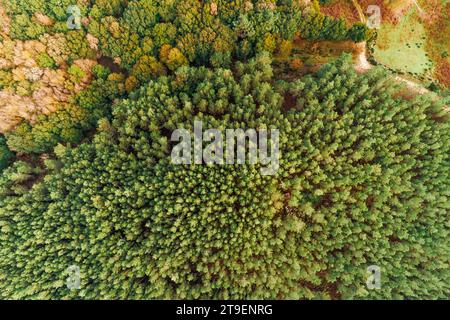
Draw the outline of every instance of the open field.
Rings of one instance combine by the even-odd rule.
[[[440,82],[445,87],[450,88],[450,5],[450,1],[446,0],[430,0],[426,1],[419,1],[420,5],[423,9],[424,13],[421,17],[427,32],[427,40],[426,49],[435,66],[434,71],[434,78]]]
[[[353,1],[335,0],[322,7],[322,12],[335,17],[344,17],[349,24],[361,20],[361,12],[368,16],[367,9],[370,4],[380,6],[382,23],[376,42],[373,46],[372,59],[411,80],[423,82],[426,87],[432,83],[438,83],[443,87],[450,88],[450,43],[449,39],[450,31],[450,2],[446,0],[365,0]]]
[[[373,55],[376,61],[390,68],[400,72],[407,72],[422,77],[431,77],[433,64],[428,55],[426,48],[426,30],[420,21],[416,18],[414,6],[403,18],[399,23],[395,25],[390,23],[383,24],[378,33],[378,37]]]
[[[438,83],[443,87],[450,88],[450,41],[448,40],[450,32],[450,2],[446,0],[394,1],[380,1],[375,2],[381,7],[382,15],[382,24],[373,52],[373,58],[379,63],[411,78],[422,81],[426,87],[432,83]],[[368,1],[358,1],[364,9]]]

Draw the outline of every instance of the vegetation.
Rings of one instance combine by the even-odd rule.
[[[66,23],[69,0],[0,0],[10,19],[10,31],[1,39],[0,89],[28,98],[41,88],[43,78],[61,76],[63,85],[56,90],[72,92],[59,101],[55,112],[26,119],[0,138],[0,299],[432,299],[447,299],[450,292],[448,194],[450,152],[448,98],[422,95],[408,100],[401,97],[399,84],[381,67],[357,75],[347,54],[309,74],[298,76],[305,66],[314,67],[297,52],[300,47],[294,40],[317,41],[365,41],[374,35],[361,22],[350,26],[342,19],[332,18],[320,12],[320,5],[329,1],[313,1],[306,9],[296,1],[98,0],[77,2],[82,18],[81,30],[68,30]],[[279,129],[280,168],[275,175],[261,175],[261,164],[223,165],[175,165],[171,160],[173,130],[184,128],[192,131],[196,120],[202,120],[204,129]],[[17,43],[30,48],[32,70],[11,69],[10,57]],[[366,286],[367,266],[378,265],[382,273],[382,290],[369,290]],[[70,265],[80,267],[81,289],[69,289],[66,284]],[[285,76],[273,71],[272,58],[288,64]]]
[[[38,174],[20,161],[3,173],[1,184],[2,196],[0,200],[2,231],[0,292],[2,297],[27,298],[282,298],[445,298],[448,292],[448,204],[446,197],[448,182],[449,122],[441,107],[424,98],[409,102],[392,96],[397,90],[379,68],[357,77],[346,57],[324,67],[314,76],[309,75],[295,81],[274,83],[269,56],[262,55],[246,64],[238,63],[234,70],[182,67],[172,76],[164,76],[144,86],[127,100],[113,106],[113,119],[101,119],[94,141],[74,148],[59,146],[54,150],[58,158],[46,161],[48,173],[44,180],[30,187],[27,182]],[[277,176],[262,176],[257,165],[228,166],[172,165],[170,159],[170,132],[179,127],[192,128],[194,120],[201,120],[209,128],[280,128],[281,163]],[[365,290],[366,266],[376,264],[383,268],[383,290]],[[74,263],[81,267],[82,290],[70,290],[65,286],[66,268]],[[286,108],[286,96],[295,101],[291,108]]]
[[[271,1],[237,2],[231,5],[228,1],[206,2],[177,0],[156,3],[152,0],[112,1],[76,1],[81,17],[86,17],[79,30],[68,30],[66,23],[68,18],[67,7],[75,3],[68,1],[18,1],[2,0],[3,5],[12,20],[10,35],[12,39],[28,40],[35,39],[45,45],[45,49],[36,56],[36,63],[41,69],[38,74],[43,74],[45,69],[63,69],[67,79],[56,91],[52,82],[47,85],[55,94],[84,84],[82,79],[89,79],[88,68],[82,68],[82,63],[74,64],[76,59],[95,59],[98,53],[113,60],[121,68],[119,72],[126,76],[123,85],[128,94],[150,80],[187,65],[222,67],[230,67],[232,60],[246,60],[263,51],[289,56],[289,48],[295,35],[312,40],[345,40],[364,41],[367,27],[358,25],[356,29],[347,27],[343,19],[333,19],[321,13],[319,4],[315,1],[312,10],[306,10],[291,1],[281,1],[276,4]],[[81,141],[82,133],[91,129],[106,107],[103,102],[98,111],[90,101],[83,101],[83,105],[65,101],[78,99],[72,96],[65,99],[57,98],[61,103],[53,105],[53,114],[39,117],[37,121],[25,120],[18,124],[13,132],[7,135],[10,147],[14,150],[29,153],[49,152],[59,142]],[[22,80],[18,83],[13,80],[13,74],[6,70],[0,70],[0,88],[13,88],[18,95],[31,97],[43,84]],[[103,88],[98,80],[93,86],[96,90],[110,92],[109,88]],[[82,115],[87,106],[93,114]],[[121,89],[111,100],[122,95]],[[59,129],[53,128],[54,123]]]
[[[0,135],[0,172],[6,167],[7,167],[9,163],[13,156],[13,154],[9,149],[6,144],[6,141],[3,135]]]
[[[391,24],[384,25],[382,30],[380,30],[378,35],[377,44],[374,49],[374,58],[379,62],[393,69],[405,72],[409,72],[418,76],[431,76],[432,64],[425,50],[426,32],[422,24],[414,16],[414,10],[404,16],[401,22],[395,25]]]

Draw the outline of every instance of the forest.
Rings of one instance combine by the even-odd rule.
[[[450,292],[449,194],[450,126],[448,108],[450,94],[445,85],[425,94],[415,94],[382,65],[363,72],[355,71],[355,55],[350,52],[319,65],[298,53],[299,41],[318,43],[342,43],[351,47],[376,40],[377,32],[364,24],[325,14],[321,8],[330,1],[255,0],[251,1],[141,0],[0,0],[0,299],[424,299],[448,299]],[[275,175],[262,175],[260,162],[237,165],[174,164],[171,159],[171,132],[180,128],[193,130],[195,121],[201,121],[206,129],[279,129],[279,168]],[[366,285],[368,266],[378,265],[382,273],[382,289],[372,290]],[[79,287],[75,289],[67,285],[71,265],[79,268]],[[80,24],[73,28],[67,22],[70,17]],[[75,4],[79,11],[66,11]]]

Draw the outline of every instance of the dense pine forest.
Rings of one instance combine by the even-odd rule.
[[[353,23],[324,14],[320,7],[328,1],[77,0],[0,0],[0,247],[0,299],[447,299],[450,293],[449,193],[450,127],[448,109],[448,90],[442,87],[434,93],[405,95],[408,88],[383,66],[357,73],[352,52],[317,66],[295,50],[299,41],[349,43],[371,42],[377,33],[362,22]],[[193,131],[195,121],[201,121],[205,129],[279,129],[279,167],[275,175],[261,174],[261,163],[245,163],[240,165],[174,164],[171,155],[174,145],[171,133],[180,128]],[[381,269],[381,289],[367,287],[367,267],[375,265]],[[71,266],[77,266],[79,285],[76,289],[67,285]]]

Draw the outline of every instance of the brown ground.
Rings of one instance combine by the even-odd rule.
[[[369,5],[377,5],[380,7],[382,16],[382,22],[397,23],[399,18],[409,9],[411,5],[414,5],[414,0],[358,0],[357,2],[360,6],[363,13],[367,15],[366,11]],[[328,5],[322,7],[322,12],[328,15],[338,18],[345,18],[350,25],[360,21],[358,13],[351,1],[347,0],[336,0]]]
[[[347,22],[348,25],[352,25],[355,23],[360,21],[359,16],[357,11],[350,1],[343,0],[339,0],[321,8],[322,13],[337,18],[344,18]]]
[[[449,38],[450,34],[450,1],[444,6],[441,0],[428,0],[419,2],[426,14],[421,15],[422,21],[424,24],[428,34],[428,40],[426,48],[435,64],[435,76],[441,84],[450,89],[450,42]],[[443,51],[447,51],[448,57],[443,56]]]

